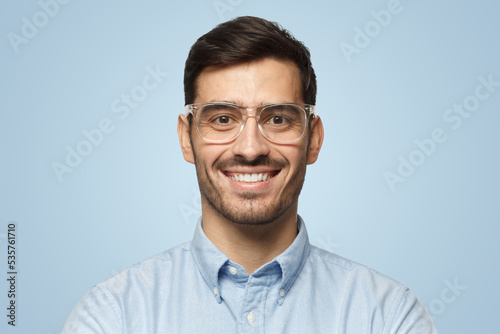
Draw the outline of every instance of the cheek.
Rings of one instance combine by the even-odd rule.
[[[305,145],[302,145],[298,146],[294,146],[284,147],[279,151],[280,155],[288,161],[290,168],[290,169],[295,170],[299,168],[299,167],[303,162],[305,158],[306,154],[306,150]]]
[[[212,170],[212,167],[217,160],[223,156],[228,149],[224,147],[217,145],[211,145],[207,146],[203,145],[197,147],[196,152],[196,157],[197,163],[203,164],[205,169]]]

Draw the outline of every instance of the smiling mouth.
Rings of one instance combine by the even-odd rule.
[[[276,176],[276,175],[281,171],[278,170],[274,171],[259,173],[247,173],[223,172],[226,176],[234,181],[250,183],[263,182],[267,181]]]

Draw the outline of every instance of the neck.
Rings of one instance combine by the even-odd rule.
[[[285,213],[276,220],[270,223],[261,225],[249,225],[237,224],[222,217],[210,207],[202,202],[202,215],[203,229],[206,236],[213,242],[216,247],[230,258],[234,262],[243,266],[249,275],[257,269],[277,256],[287,249],[292,243],[297,235],[297,203],[293,204]]]

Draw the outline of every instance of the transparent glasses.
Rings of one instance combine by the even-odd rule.
[[[223,143],[231,141],[238,137],[245,125],[247,118],[252,117],[257,121],[260,131],[265,138],[276,143],[288,143],[300,140],[303,136],[307,127],[309,116],[315,117],[315,106],[306,104],[286,103],[276,103],[263,105],[255,107],[247,107],[225,102],[213,102],[209,103],[204,103],[190,104],[185,106],[185,115],[193,114],[197,130],[200,136],[208,142],[217,143]],[[253,110],[254,114],[250,114]]]

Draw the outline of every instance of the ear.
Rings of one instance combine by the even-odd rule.
[[[309,143],[309,148],[307,154],[307,164],[313,164],[317,159],[323,142],[324,136],[324,131],[323,127],[322,122],[319,116],[316,116],[312,121],[311,125],[311,129]]]
[[[190,163],[194,164],[194,155],[192,147],[190,138],[189,121],[186,116],[181,114],[178,118],[177,133],[178,131],[179,140],[182,152],[185,160]]]

